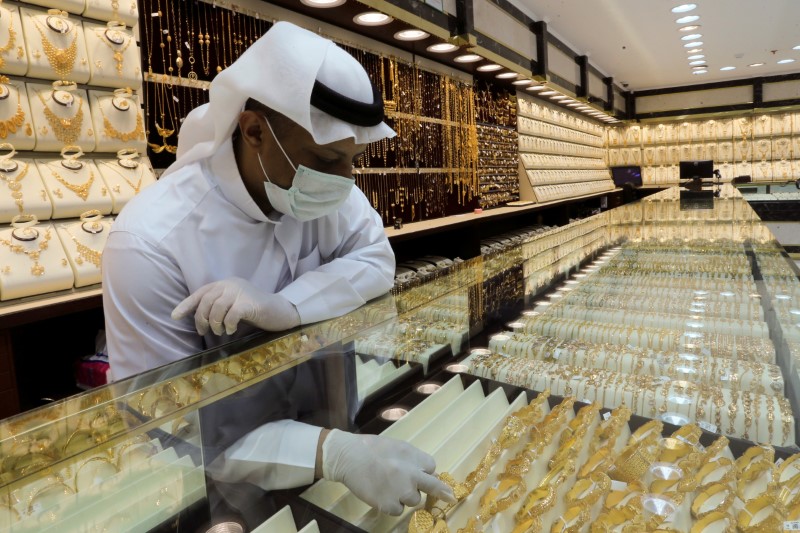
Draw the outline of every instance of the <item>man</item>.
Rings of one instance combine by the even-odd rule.
[[[114,379],[123,378],[188,356],[258,329],[277,331],[341,315],[390,290],[395,262],[379,218],[361,191],[353,186],[352,166],[370,143],[395,134],[383,121],[383,102],[357,61],[330,41],[283,21],[275,26],[211,83],[209,103],[192,111],[182,126],[176,162],[166,170],[161,179],[130,202],[117,219],[103,253],[103,279],[108,349]],[[267,490],[309,484],[316,476],[343,482],[359,497],[381,511],[399,515],[405,505],[418,505],[421,490],[449,500],[453,493],[433,475],[434,459],[405,443],[377,436],[358,435],[282,420],[267,424],[246,435],[226,450],[215,470],[225,480],[244,479]]]

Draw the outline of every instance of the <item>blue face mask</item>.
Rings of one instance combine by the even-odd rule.
[[[265,117],[268,127],[280,149],[295,172],[291,187],[284,189],[272,183],[268,176],[259,153],[257,153],[258,160],[266,180],[264,185],[268,199],[273,208],[279,212],[292,217],[300,221],[310,221],[334,212],[348,197],[354,184],[354,180],[337,175],[320,172],[301,165],[297,166],[291,161],[275,135],[269,122]]]

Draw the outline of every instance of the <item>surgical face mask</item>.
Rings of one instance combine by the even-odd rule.
[[[276,142],[289,163],[295,171],[291,187],[287,189],[283,189],[271,182],[264,167],[260,154],[257,153],[258,160],[266,180],[264,184],[268,199],[273,208],[279,212],[292,217],[300,221],[310,221],[334,212],[348,197],[355,181],[338,175],[320,172],[301,165],[297,166],[291,161],[275,135],[269,122],[265,117],[268,126]]]

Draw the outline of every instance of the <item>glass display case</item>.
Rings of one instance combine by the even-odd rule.
[[[0,531],[207,531],[222,524],[244,531],[616,531],[627,525],[638,531],[777,531],[800,517],[800,456],[796,444],[800,342],[800,287],[797,270],[739,193],[727,184],[690,203],[677,188],[561,227],[524,231],[486,243],[481,256],[439,270],[424,281],[409,283],[345,316],[282,334],[255,336],[0,422]],[[310,486],[267,492],[250,483],[222,481],[215,476],[214,461],[239,439],[265,423],[284,419],[405,440],[436,458],[438,476],[453,488],[457,504],[428,500],[396,517],[381,513],[359,500],[342,484],[321,479]]]

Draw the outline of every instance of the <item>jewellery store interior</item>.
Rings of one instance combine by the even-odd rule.
[[[800,32],[800,5],[794,1],[683,1],[558,2],[543,0],[276,0],[4,0],[0,13],[0,531],[361,532],[800,532],[800,375]],[[369,145],[354,167],[355,181],[381,220],[397,261],[392,291],[342,316],[280,332],[262,332],[117,382],[109,380],[101,280],[102,250],[119,212],[175,161],[182,123],[191,110],[208,102],[210,84],[278,21],[288,21],[333,41],[359,61],[384,101],[385,121],[398,135]],[[334,474],[321,443],[316,475],[294,484],[282,465],[264,487],[252,469],[234,481],[220,464],[264,424],[287,419],[305,423],[380,442],[365,457],[389,450],[375,465],[403,462],[396,450],[422,452],[435,460],[434,482],[446,485],[452,499],[418,485],[397,514],[365,502],[365,481]]]

